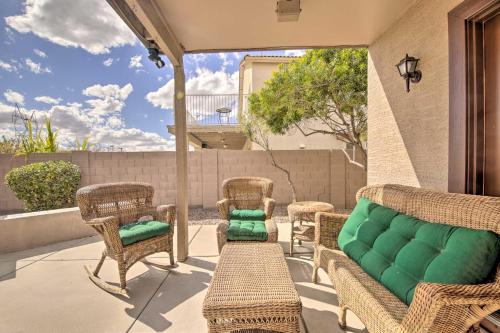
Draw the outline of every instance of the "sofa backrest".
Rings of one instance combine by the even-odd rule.
[[[357,201],[360,197],[364,197],[376,203],[413,217],[430,222],[446,224],[474,229],[487,230],[500,234],[500,197],[493,197],[441,192],[433,190],[412,187],[408,186],[392,184],[385,184],[383,185],[372,185],[361,188],[357,194]]]

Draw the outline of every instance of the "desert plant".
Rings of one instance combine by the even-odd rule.
[[[78,188],[81,176],[80,170],[78,166],[65,161],[47,161],[27,165],[15,168],[8,172],[5,177],[5,181],[8,187],[15,193],[16,197],[24,202],[27,211],[34,211],[56,209],[74,206],[75,195]]]
[[[24,122],[25,129],[25,133],[19,136],[20,138],[20,144],[19,148],[16,152],[16,155],[23,155],[27,156],[32,153],[43,152],[56,152],[59,150],[57,142],[57,131],[53,132],[50,118],[46,118],[44,124],[44,128],[43,127],[37,130],[33,127],[33,120],[29,119]],[[42,136],[45,128],[46,133],[45,137]]]
[[[9,138],[9,139],[4,136],[3,135],[0,141],[0,154],[14,154],[17,150],[19,147],[19,143],[16,139],[12,138]]]
[[[89,141],[89,137],[85,137],[80,143],[80,140],[77,138],[75,139],[74,150],[79,151],[88,151],[94,147],[95,145],[90,143]]]

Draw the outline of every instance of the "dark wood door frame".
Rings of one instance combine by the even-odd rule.
[[[449,53],[449,151],[448,188],[449,192],[482,194],[483,154],[481,147],[484,147],[481,123],[484,119],[483,87],[483,62],[482,53],[483,43],[482,38],[483,24],[500,6],[498,0],[467,0],[448,13]]]

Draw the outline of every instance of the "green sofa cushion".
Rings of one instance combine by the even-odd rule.
[[[231,241],[267,241],[268,237],[266,227],[264,222],[262,221],[231,220],[229,223],[229,226],[227,230],[227,239]]]
[[[241,210],[235,209],[230,212],[230,220],[238,220],[259,221],[265,221],[266,217],[264,211],[259,209],[253,210]]]
[[[500,241],[498,235],[489,231],[477,230],[427,222],[398,212],[372,202],[365,198],[361,198],[343,227],[338,238],[338,245],[347,255],[362,267],[364,271],[383,285],[407,305],[411,304],[417,283],[421,281],[448,284],[479,284],[489,279],[496,268],[500,251]]]
[[[119,233],[121,241],[124,246],[128,245],[147,239],[157,236],[164,235],[170,231],[170,225],[159,221],[147,221],[143,222],[139,222],[123,225],[119,229]]]

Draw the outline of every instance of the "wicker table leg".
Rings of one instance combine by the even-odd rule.
[[[289,250],[289,254],[292,258],[293,254],[294,238],[294,217],[290,217],[291,231],[290,241]]]

